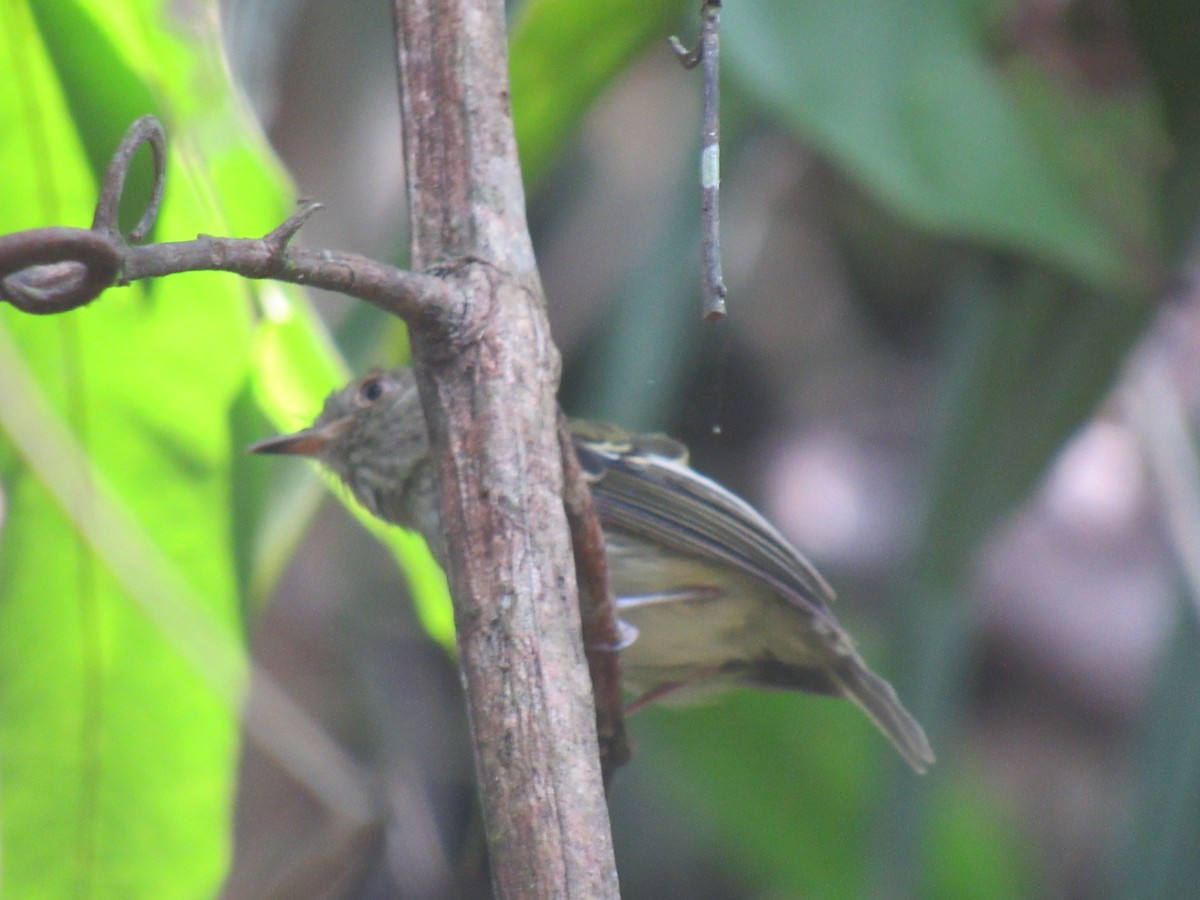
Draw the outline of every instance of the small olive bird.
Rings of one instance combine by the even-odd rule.
[[[620,654],[624,686],[642,698],[634,706],[668,695],[685,696],[705,688],[737,685],[802,691],[848,698],[860,707],[919,774],[935,759],[921,726],[902,705],[891,685],[870,670],[828,606],[834,593],[813,566],[749,504],[689,467],[686,447],[663,435],[633,435],[613,426],[579,421],[571,423],[575,448],[590,485],[604,534],[618,613],[630,638]],[[440,563],[447,557],[426,427],[412,370],[373,371],[329,396],[314,425],[297,433],[260,440],[249,451],[312,456],[334,472],[365,507],[381,519],[422,532]]]

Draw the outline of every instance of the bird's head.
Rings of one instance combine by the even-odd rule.
[[[248,452],[299,455],[317,459],[340,478],[362,504],[378,516],[389,518],[415,467],[428,456],[429,442],[413,371],[408,368],[372,371],[330,395],[312,426],[294,433],[264,439],[248,447]]]

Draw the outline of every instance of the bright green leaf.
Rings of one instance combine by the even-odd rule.
[[[248,289],[234,276],[197,274],[110,292],[88,308],[62,317],[32,317],[2,308],[0,470],[7,507],[0,547],[0,849],[5,891],[16,896],[161,897],[212,896],[228,864],[240,697],[245,669],[239,599],[233,562],[230,409],[248,377],[253,322]],[[146,62],[221,76],[203,94],[211,123],[236,121],[220,66],[208,66],[163,28],[152,5],[104,4],[100,10],[66,0],[53,4],[5,3],[0,9],[6,40],[0,41],[0,163],[16,174],[0,190],[0,231],[50,224],[88,225],[96,197],[96,176],[129,120],[170,99],[146,77]],[[171,136],[167,196],[157,233],[178,239],[204,230],[229,234],[231,219],[260,233],[275,225],[287,204],[270,167],[235,143],[177,125]],[[267,186],[225,193],[228,202],[212,202],[229,184]],[[201,190],[213,173],[227,185]]]

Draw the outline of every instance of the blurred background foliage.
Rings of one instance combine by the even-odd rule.
[[[629,897],[1186,896],[1200,876],[1200,713],[1196,642],[1200,492],[1193,438],[1199,394],[1200,310],[1193,274],[1200,173],[1200,21],[1183,1],[918,0],[912,3],[763,0],[724,6],[723,209],[731,319],[714,329],[698,322],[698,81],[675,64],[664,36],[695,33],[693,3],[528,0],[512,4],[512,96],[539,258],[565,363],[563,402],[569,411],[684,436],[698,466],[750,498],[811,554],[841,592],[840,614],[928,728],[940,761],[928,777],[912,778],[852,708],[819,699],[737,693],[696,709],[651,709],[632,720],[637,756],[618,778],[611,802],[623,890]],[[248,440],[304,422],[346,373],[405,357],[403,330],[372,308],[227,276],[187,275],[113,291],[90,309],[47,320],[0,309],[0,869],[6,896],[477,896],[487,885],[441,576],[411,538],[344,515],[307,468],[242,457]],[[0,5],[0,230],[89,222],[98,176],[129,121],[153,111],[166,122],[171,150],[167,206],[154,238],[266,233],[302,193],[327,203],[302,239],[404,262],[406,234],[387,3],[244,0],[183,5],[153,0],[13,0]],[[250,685],[240,743],[237,712]]]

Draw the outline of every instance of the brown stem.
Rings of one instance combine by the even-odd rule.
[[[122,262],[122,245],[106,234],[85,229],[62,227],[47,227],[0,236],[0,300],[6,300],[24,312],[36,314],[51,314],[68,311],[91,301],[115,281]]]
[[[199,235],[195,240],[139,246],[128,243],[118,230],[117,219],[129,166],[142,143],[151,145],[154,161],[154,182],[151,199],[128,239],[137,242],[153,227],[162,199],[166,140],[161,126],[153,116],[144,116],[131,124],[108,167],[90,229],[62,227],[41,228],[0,236],[0,298],[31,314],[63,313],[94,301],[108,288],[144,278],[201,270],[226,271],[252,278],[270,278],[327,289],[365,300],[411,322],[421,321],[431,334],[445,334],[456,317],[452,295],[437,274],[423,275],[401,270],[355,254],[323,249],[293,249],[290,244],[300,228],[321,206],[310,201],[302,203],[290,217],[261,239],[247,239]]]
[[[574,449],[574,444],[564,419],[560,414],[558,429],[564,472],[564,504],[570,529],[579,592],[584,645],[596,703],[596,716],[602,773],[607,790],[616,769],[628,762],[631,755],[626,732],[622,703],[619,658],[618,651],[624,642],[618,623],[609,573],[603,533],[595,511],[589,486]]]
[[[721,0],[704,0],[701,11],[702,23],[700,35],[694,47],[689,50],[675,37],[670,38],[671,46],[684,67],[690,69],[702,63],[702,143],[701,156],[702,220],[701,250],[704,287],[703,319],[714,322],[726,316],[727,289],[723,279],[720,243],[719,191],[720,180],[719,151],[720,131],[719,108],[719,37]]]
[[[394,0],[414,267],[443,270],[446,284],[461,298],[449,343],[417,322],[410,332],[437,471],[460,656],[495,890],[499,897],[616,897],[617,883],[598,758],[594,709],[582,645],[573,560],[562,498],[563,471],[556,429],[559,358],[549,336],[543,297],[525,219],[523,190],[509,110],[504,0]]]
[[[452,313],[452,294],[438,277],[406,271],[357,254],[324,249],[292,248],[280,241],[280,227],[264,238],[244,239],[202,235],[191,241],[162,243],[128,248],[119,283],[185,271],[212,270],[232,272],[250,278],[268,278],[335,291],[367,301],[411,322],[416,320],[439,321]]]
[[[0,297],[27,313],[50,314],[65,312],[96,300],[107,288],[146,278],[192,271],[225,271],[251,278],[267,278],[327,289],[365,300],[411,322],[421,319],[429,329],[454,317],[453,296],[440,277],[409,272],[356,254],[321,249],[291,248],[287,243],[315,206],[304,207],[264,238],[231,238],[202,235],[190,241],[131,246],[107,231],[62,227],[36,229],[0,236]]]

